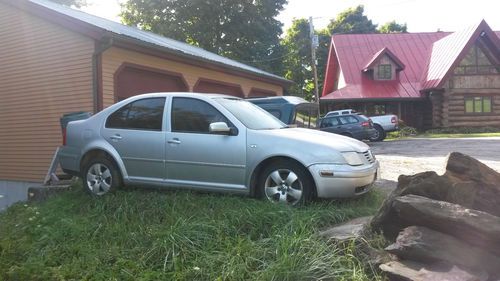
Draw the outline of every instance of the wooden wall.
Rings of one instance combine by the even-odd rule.
[[[65,113],[77,111],[93,111],[92,84],[92,56],[94,49],[94,41],[66,29],[25,13],[6,4],[0,3],[0,150],[0,180],[16,180],[41,182],[46,174],[56,147],[62,144],[62,139],[59,118]]]
[[[454,127],[465,126],[470,127],[493,126],[500,127],[500,75],[472,75],[470,76],[452,76],[448,82],[444,94],[443,92],[441,111],[437,108],[435,110],[436,118],[439,113],[442,118],[440,126],[447,127]],[[492,113],[482,114],[465,113],[465,97],[488,96],[492,97]]]
[[[169,60],[116,47],[112,47],[104,52],[102,59],[103,85],[103,102],[104,108],[114,103],[114,82],[114,75],[121,65],[125,63],[143,66],[160,70],[181,73],[189,86],[189,90],[192,91],[194,87],[200,79],[219,81],[226,83],[241,85],[245,98],[249,96],[253,88],[257,88],[263,90],[273,92],[279,95],[283,95],[283,87],[279,85],[264,82],[226,73],[221,72],[201,67]]]

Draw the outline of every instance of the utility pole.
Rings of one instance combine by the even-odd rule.
[[[311,44],[311,57],[312,61],[311,63],[313,71],[314,78],[315,92],[315,101],[318,105],[319,103],[319,98],[318,79],[316,61],[316,48],[317,48],[319,44],[319,40],[317,35],[315,35],[313,23],[313,18],[309,17],[310,34]]]

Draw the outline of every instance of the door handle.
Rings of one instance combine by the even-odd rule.
[[[170,144],[180,144],[181,142],[179,139],[176,138],[166,141]]]
[[[111,135],[110,139],[114,140],[118,141],[116,140],[121,140],[122,139],[121,135],[117,134],[112,136]]]

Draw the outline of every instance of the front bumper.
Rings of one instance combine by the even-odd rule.
[[[315,182],[316,186],[317,196],[320,198],[343,198],[354,197],[368,192],[371,188],[373,183],[379,175],[379,162],[377,160],[372,164],[357,166],[344,165],[324,164],[317,164],[309,166],[309,170]],[[326,175],[329,171],[333,171],[333,175]]]

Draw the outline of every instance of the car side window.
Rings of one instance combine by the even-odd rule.
[[[171,125],[173,133],[174,132],[205,133],[209,133],[209,124],[216,122],[225,122],[229,127],[233,126],[227,118],[214,107],[206,102],[201,100],[190,98],[177,98],[179,97],[173,99],[172,108]]]
[[[353,116],[344,116],[340,117],[342,124],[353,124],[358,122],[357,118],[356,118]]]
[[[140,130],[161,131],[162,127],[163,115],[165,103],[165,98],[147,98],[145,99],[137,100],[122,107],[113,113],[107,118],[105,126],[108,128],[125,129]]]
[[[339,122],[338,118],[334,117],[332,118],[328,118],[324,119],[321,123],[321,128],[328,127],[330,127],[339,125]]]

